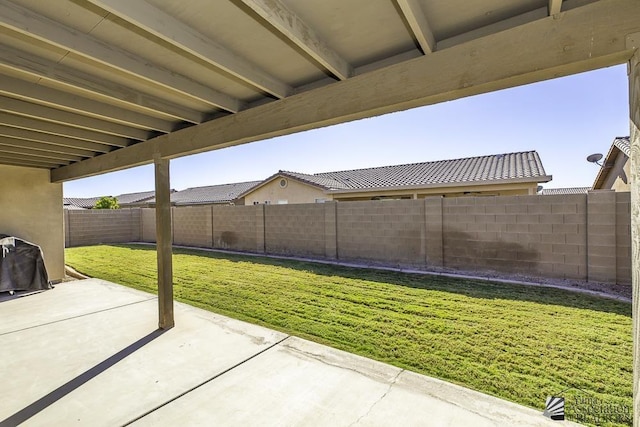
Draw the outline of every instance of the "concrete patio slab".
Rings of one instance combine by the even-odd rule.
[[[528,408],[441,381],[274,331],[176,303],[176,327],[163,333],[156,330],[157,302],[151,295],[95,279],[60,284],[53,290],[0,303],[0,317],[4,326],[0,334],[0,379],[0,393],[5,399],[0,406],[0,425],[105,425],[168,425],[279,426],[283,425],[380,426],[392,425],[555,426],[560,424],[542,416],[541,411]]]

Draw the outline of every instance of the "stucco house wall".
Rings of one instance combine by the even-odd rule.
[[[277,178],[259,187],[244,196],[245,205],[262,204],[281,204],[286,201],[286,204],[315,203],[317,199],[332,200],[332,196],[324,193],[322,189],[288,178],[277,177]],[[286,182],[285,187],[281,186],[282,179]]]
[[[275,179],[245,195],[245,204],[266,204],[278,204],[286,201],[286,204],[315,203],[320,200],[327,201],[363,201],[381,199],[420,199],[433,196],[453,197],[476,196],[501,196],[534,195],[537,191],[537,183],[523,183],[433,187],[435,188],[393,189],[388,188],[377,190],[338,192],[325,191],[316,187],[288,177],[276,177]],[[286,186],[279,185],[282,180],[286,180]]]
[[[41,246],[50,280],[61,280],[64,276],[64,240],[62,190],[62,184],[50,182],[50,170],[4,165],[0,165],[0,233],[15,236]]]
[[[630,183],[629,179],[630,173],[630,161],[628,157],[620,154],[619,153],[613,166],[609,171],[603,185],[602,189],[612,189],[619,192],[622,191],[630,191]]]
[[[387,189],[372,191],[359,192],[329,193],[335,201],[355,201],[376,200],[377,198],[408,199],[421,199],[427,197],[437,196],[448,197],[483,196],[503,196],[532,195],[536,194],[537,188],[537,183],[519,183],[515,184],[485,185],[476,185],[429,188],[430,189],[420,188],[412,190],[408,189],[399,190]]]

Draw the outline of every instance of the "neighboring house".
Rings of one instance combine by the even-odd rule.
[[[616,191],[630,191],[630,141],[629,137],[616,137],[613,142],[609,151],[604,159],[601,167],[592,187],[593,190],[602,189],[612,189]]]
[[[99,197],[83,198],[72,198],[65,197],[63,200],[63,205],[64,209],[68,210],[72,210],[91,209],[95,206],[96,203],[99,199]]]
[[[149,200],[154,199],[155,191],[148,191],[146,192],[126,193],[115,196],[121,208],[126,208],[146,206]],[[98,197],[82,198],[63,198],[63,203],[64,209],[70,210],[85,209],[92,209],[96,203],[102,196]]]
[[[154,199],[155,195],[155,191],[145,191],[147,192],[129,193],[123,194],[116,196],[118,203],[121,208],[132,207],[140,207],[148,205],[149,200]],[[173,192],[174,190],[170,190]]]
[[[334,200],[338,201],[394,199],[416,199],[431,196],[453,197],[466,196],[531,195],[536,194],[539,183],[548,182],[553,178],[547,175],[537,152],[531,151],[457,159],[312,174],[307,174],[285,171],[280,171],[240,195],[245,198],[245,204],[267,204],[310,203]]]
[[[538,194],[543,195],[565,195],[582,194],[586,194],[592,187],[569,187],[567,188],[545,188],[541,190]]]
[[[244,198],[238,196],[249,190],[263,181],[252,181],[246,182],[216,185],[190,188],[176,192],[171,195],[171,204],[175,206],[207,205],[212,204],[223,204],[244,205]],[[149,201],[149,206],[155,206],[155,200],[153,199]]]

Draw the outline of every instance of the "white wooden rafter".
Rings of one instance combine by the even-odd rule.
[[[353,75],[353,67],[336,52],[332,49],[316,34],[315,30],[308,25],[282,2],[278,0],[239,0],[258,15],[266,22],[308,55],[319,64],[340,80],[345,80]]]
[[[224,71],[245,82],[261,91],[268,93],[278,98],[283,98],[289,95],[292,91],[291,87],[260,69],[254,64],[226,49],[211,39],[168,14],[142,0],[87,0],[94,4],[188,53]]]
[[[239,100],[160,66],[149,62],[124,50],[102,41],[88,34],[81,33],[74,29],[36,13],[21,6],[8,2],[0,2],[0,25],[58,47],[141,79],[182,94],[210,105],[231,112],[239,112],[243,107],[243,103]]]
[[[424,54],[433,52],[436,48],[436,42],[427,18],[418,1],[419,0],[396,0],[402,12],[404,17],[412,31],[415,38]]]

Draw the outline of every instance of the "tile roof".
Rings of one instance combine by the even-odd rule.
[[[64,203],[63,208],[65,210],[86,210],[86,208],[81,207],[71,204]]]
[[[145,201],[154,197],[155,195],[155,191],[145,191],[147,192],[127,193],[115,196],[120,206],[138,202]]]
[[[177,205],[204,204],[227,203],[236,199],[240,194],[246,192],[263,181],[251,181],[248,182],[225,184],[200,187],[195,187],[176,192],[171,195],[171,202]]]
[[[602,189],[609,173],[615,163],[619,153],[623,153],[628,159],[630,156],[630,137],[615,137],[609,150],[602,162],[602,166],[600,168],[592,186],[593,189]]]
[[[614,147],[615,146],[621,151],[628,157],[630,157],[631,153],[630,146],[630,137],[616,137],[613,143]]]
[[[313,175],[287,171],[282,171],[267,179],[267,181],[278,175],[282,175],[292,177],[327,190],[349,190],[445,184],[486,183],[496,181],[517,179],[528,180],[532,182],[550,182],[551,177],[547,176],[537,151],[528,151],[457,159],[445,160],[399,165],[331,172],[319,173]]]
[[[145,191],[147,192],[126,193],[115,196],[120,206],[126,206],[133,203],[141,202],[154,197],[155,191]],[[99,197],[79,198],[67,197],[63,198],[63,204],[66,206],[74,206],[87,209],[93,208],[98,200],[104,196],[97,196]]]
[[[588,192],[592,187],[569,187],[567,188],[546,188],[541,190],[539,194],[544,195],[561,195],[580,194],[584,194]]]
[[[64,197],[63,200],[63,205],[68,206],[73,206],[81,208],[89,209],[93,207],[100,198],[101,197],[81,198],[74,198]]]

